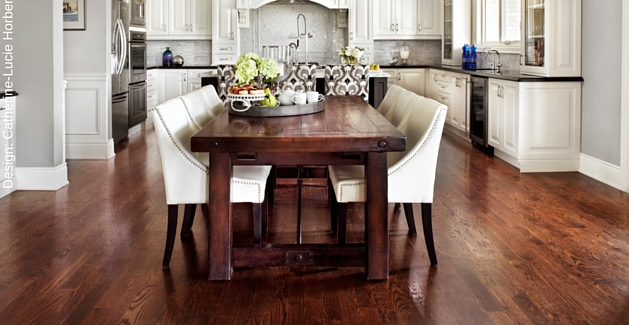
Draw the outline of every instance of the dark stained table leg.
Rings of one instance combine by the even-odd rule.
[[[209,227],[209,280],[229,280],[231,275],[231,217],[230,194],[230,181],[232,174],[232,168],[229,153],[210,153],[210,163],[209,206],[209,214],[210,218]]]
[[[373,152],[367,153],[367,163],[365,167],[365,172],[367,184],[367,211],[365,211],[365,217],[367,252],[367,264],[366,271],[368,280],[384,280],[389,278],[389,253],[388,220],[387,212],[388,196],[387,159],[387,153]]]

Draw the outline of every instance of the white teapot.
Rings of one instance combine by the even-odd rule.
[[[292,97],[295,95],[295,91],[294,91],[291,89],[286,89],[279,94],[279,96],[276,96],[281,105],[294,105],[292,101]]]

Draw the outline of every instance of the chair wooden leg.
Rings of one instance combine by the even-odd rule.
[[[397,203],[394,204],[394,209],[399,209],[400,207],[400,203],[395,202]]]
[[[195,216],[196,208],[196,204],[186,204],[184,210],[184,217],[181,232],[180,234],[181,238],[185,238],[189,236],[192,228]]]
[[[274,191],[276,187],[276,182],[277,174],[276,167],[274,166],[273,165],[269,176],[267,179],[266,189],[268,200],[268,205],[271,207],[275,206],[274,205]]]
[[[171,259],[176,235],[176,231],[178,218],[178,205],[168,205],[168,215],[167,236],[165,250],[163,260],[163,268],[169,268],[169,264]]]
[[[347,215],[348,203],[338,203],[338,243],[341,244],[345,244],[346,242],[346,235],[347,219]]]
[[[331,231],[333,235],[337,235],[338,229],[338,203],[335,195],[333,186],[331,182],[332,181],[328,179],[328,196],[331,213]]]
[[[407,222],[409,229],[409,236],[413,237],[417,237],[417,233],[414,216],[412,203],[403,203],[404,210]]]
[[[425,239],[430,262],[433,266],[437,264],[437,260],[432,229],[432,203],[421,203],[422,220],[424,235]]]
[[[262,224],[261,225],[262,219],[262,204],[260,203],[253,203],[252,205],[253,215],[254,241],[254,245],[259,246],[261,242]]]
[[[262,210],[261,219],[262,217],[261,224],[261,235],[265,237],[268,233],[268,219],[269,201],[269,197],[267,196],[266,195],[262,203]]]
[[[297,210],[297,244],[301,244],[302,242],[302,223],[301,208],[302,186],[303,181],[302,176],[303,166],[300,165],[298,168],[298,173],[297,188],[298,194],[297,192],[298,197],[297,199],[298,203]]]

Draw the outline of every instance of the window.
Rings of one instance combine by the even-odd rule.
[[[492,47],[502,51],[511,52],[520,52],[520,41],[521,35],[520,31],[521,9],[521,0],[475,0],[474,27],[475,25],[474,42],[478,47]]]

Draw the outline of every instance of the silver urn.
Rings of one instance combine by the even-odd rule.
[[[176,66],[182,66],[184,63],[184,59],[179,52],[173,59],[173,65]]]

